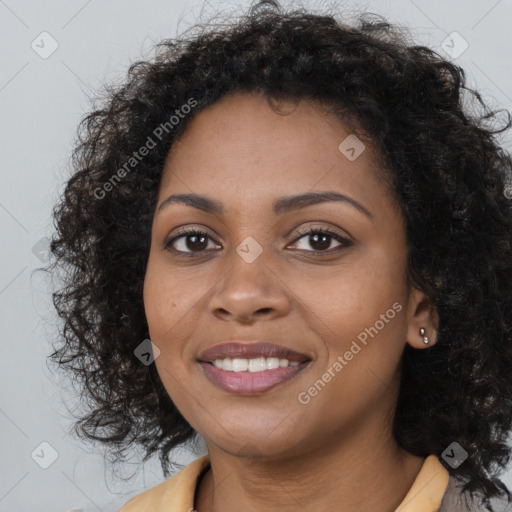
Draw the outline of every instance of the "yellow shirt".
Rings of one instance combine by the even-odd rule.
[[[205,455],[189,464],[178,473],[167,480],[132,498],[120,508],[117,512],[193,512],[197,480],[202,473],[209,467],[209,456]],[[430,455],[425,460],[411,488],[395,512],[437,512],[439,508],[449,480],[449,473],[441,464],[436,455]]]

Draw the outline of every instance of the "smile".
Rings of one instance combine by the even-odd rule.
[[[275,367],[277,358],[257,358],[253,359],[232,359],[217,360],[213,363],[199,362],[208,380],[218,387],[230,393],[242,395],[254,395],[268,391],[276,386],[293,378],[308,366],[310,359],[301,363],[277,359],[279,365]],[[269,360],[272,367],[268,368]],[[265,368],[263,368],[263,361],[265,361]]]
[[[244,371],[255,372],[267,371],[283,367],[285,368],[289,366],[298,366],[300,362],[294,361],[290,361],[287,359],[282,359],[271,357],[266,358],[264,357],[260,357],[249,359],[239,358],[231,358],[217,359],[211,363],[216,367],[227,371],[238,372]]]

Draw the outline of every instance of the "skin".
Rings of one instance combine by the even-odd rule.
[[[390,429],[399,387],[399,364],[406,342],[418,349],[426,348],[418,329],[425,327],[432,347],[436,340],[437,313],[424,293],[407,285],[405,276],[407,258],[404,220],[392,193],[375,168],[375,153],[370,145],[352,162],[337,147],[351,132],[347,124],[308,100],[295,104],[280,102],[289,115],[278,115],[261,95],[237,92],[201,112],[191,122],[180,141],[174,143],[165,164],[152,230],[152,239],[144,287],[144,303],[151,338],[161,351],[155,362],[165,388],[181,413],[206,442],[212,466],[198,484],[195,502],[197,512],[332,510],[359,511],[392,512],[402,502],[425,460],[398,448]],[[239,396],[220,389],[207,380],[197,360],[199,353],[210,346],[232,339],[269,341],[305,353],[312,360],[308,367],[292,379],[256,396]],[[307,404],[299,403],[298,394],[308,390],[351,346],[361,332],[373,325],[397,302],[403,307],[364,347]],[[351,197],[370,212],[370,218],[348,202],[326,202],[278,215],[271,210],[276,198],[313,191],[334,191]],[[226,211],[218,216],[177,202],[157,209],[170,194],[194,192],[222,202]],[[186,236],[174,241],[173,248],[196,256],[189,258],[165,249],[164,244],[184,226],[205,230],[209,238],[198,250]],[[296,230],[306,231],[311,227],[328,227],[353,243],[345,247],[333,238],[322,246]],[[262,247],[262,253],[249,264],[235,250],[249,236]]]

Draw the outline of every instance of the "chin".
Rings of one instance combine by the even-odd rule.
[[[256,460],[261,458],[266,460],[277,459],[293,455],[297,448],[297,444],[301,441],[293,442],[293,434],[297,433],[284,430],[278,432],[279,429],[269,428],[259,430],[255,430],[254,426],[248,425],[244,428],[240,425],[235,429],[230,428],[222,429],[218,433],[220,437],[209,437],[207,443],[212,444],[223,451],[235,457],[247,457]]]

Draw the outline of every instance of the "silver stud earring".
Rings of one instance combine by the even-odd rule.
[[[423,342],[426,344],[430,343],[429,342],[428,337],[424,334],[426,334],[426,332],[425,328],[421,327],[419,331],[420,335],[423,336]]]

